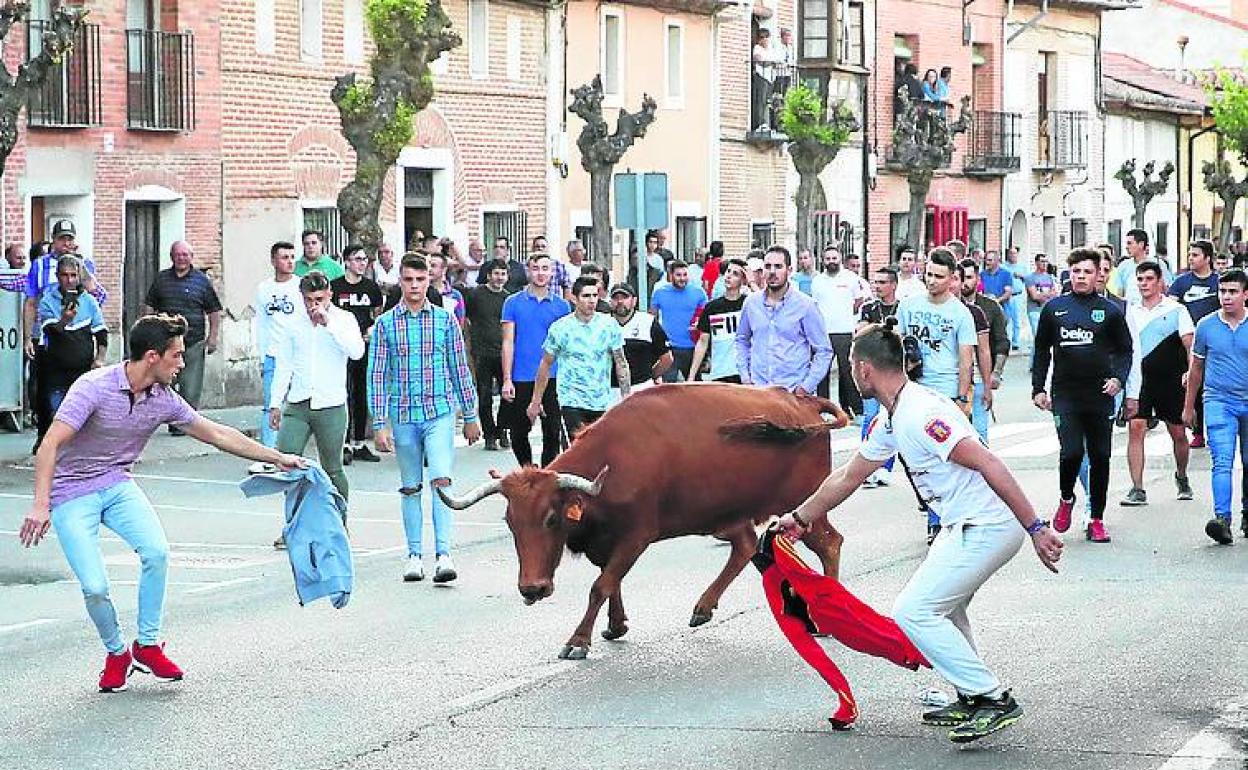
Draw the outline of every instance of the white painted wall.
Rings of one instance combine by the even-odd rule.
[[[1126,54],[1156,67],[1174,69],[1179,65],[1178,37],[1185,36],[1190,39],[1183,57],[1187,69],[1207,69],[1216,66],[1242,66],[1240,52],[1248,49],[1248,28],[1187,10],[1159,0],[1142,0],[1140,8],[1104,13],[1103,50]],[[1194,6],[1205,6],[1207,10],[1230,17],[1230,3],[1223,0],[1187,0]]]
[[[1122,219],[1124,233],[1133,226],[1131,222],[1134,211],[1129,197],[1118,181],[1112,178],[1125,160],[1135,157],[1138,181],[1143,165],[1150,159],[1155,161],[1158,172],[1168,160],[1177,166],[1176,126],[1169,122],[1116,115],[1108,115],[1106,126],[1105,176],[1107,180],[1105,203],[1106,220]],[[1146,212],[1146,229],[1154,239],[1158,222],[1170,223],[1166,246],[1171,265],[1175,264],[1178,240],[1178,179],[1172,175],[1168,190],[1153,199]]]

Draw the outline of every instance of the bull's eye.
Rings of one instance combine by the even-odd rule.
[[[543,524],[545,528],[552,530],[558,526],[558,513],[552,509],[545,518]]]

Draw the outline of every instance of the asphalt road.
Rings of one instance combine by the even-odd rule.
[[[244,464],[230,457],[186,449],[164,462],[151,456],[136,469],[166,526],[173,554],[166,622],[167,650],[188,672],[184,682],[162,685],[138,674],[127,693],[100,696],[94,689],[103,654],[55,540],[24,553],[13,535],[29,500],[32,472],[21,464],[4,467],[0,484],[0,769],[153,768],[720,768],[1140,768],[1242,770],[1248,766],[1248,655],[1241,650],[1248,616],[1248,542],[1215,548],[1201,531],[1210,506],[1206,451],[1193,453],[1194,502],[1175,502],[1166,457],[1149,457],[1150,507],[1108,511],[1113,545],[1093,546],[1070,532],[1061,575],[1049,575],[1027,549],[986,585],[971,609],[979,647],[1024,704],[1027,717],[1008,731],[961,750],[918,722],[921,692],[941,682],[835,646],[830,652],[854,686],[863,716],[848,734],[830,731],[831,693],[788,647],[769,616],[753,567],[729,589],[713,622],[696,630],[686,627],[693,601],[722,565],[728,549],[702,537],[656,545],[624,583],[632,631],[621,642],[596,641],[586,662],[558,661],[555,655],[580,616],[595,570],[584,560],[565,558],[551,599],[526,608],[515,589],[516,559],[497,498],[459,515],[455,555],[462,579],[448,588],[400,582],[404,550],[394,461],[350,467],[357,590],[346,609],[296,605],[288,563],[268,545],[280,527],[278,499],[245,500],[236,488]],[[908,490],[898,484],[858,493],[836,517],[846,536],[843,580],[863,599],[884,611],[923,555],[922,527]],[[1046,516],[1055,502],[1055,440],[1044,416],[1029,408],[1021,380],[1006,384],[992,441]],[[136,558],[115,538],[102,541],[124,630],[133,633]],[[461,449],[456,476],[466,486],[511,463],[509,454]],[[1120,435],[1110,497],[1115,502],[1127,485]],[[833,440],[842,457],[852,450],[853,436],[845,431]],[[706,469],[687,471],[696,483],[713,479],[713,458]]]

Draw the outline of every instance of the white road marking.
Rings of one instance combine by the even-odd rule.
[[[45,618],[41,618],[33,620],[19,623],[0,626],[0,634],[10,633],[41,626],[61,622],[59,619]]]
[[[1207,770],[1216,764],[1228,760],[1237,761],[1248,758],[1248,752],[1234,745],[1232,734],[1248,726],[1248,697],[1227,705],[1219,717],[1190,739],[1163,764],[1159,770]]]

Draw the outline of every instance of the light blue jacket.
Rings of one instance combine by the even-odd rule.
[[[329,597],[333,606],[340,609],[348,603],[353,587],[354,572],[350,547],[342,519],[347,507],[346,501],[337,491],[324,471],[311,461],[306,469],[251,476],[239,485],[247,498],[285,492],[285,512],[286,524],[283,533],[294,576],[300,606],[323,597]]]

